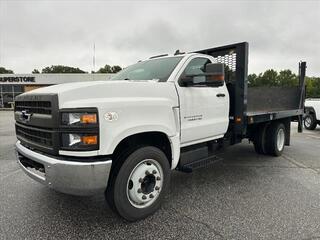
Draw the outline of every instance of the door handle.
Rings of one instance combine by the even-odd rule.
[[[220,97],[225,97],[225,94],[221,93],[219,93],[215,96]]]

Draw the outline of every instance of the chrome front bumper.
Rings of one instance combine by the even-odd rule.
[[[107,186],[107,185],[112,163],[112,159],[107,159],[106,161],[88,162],[67,161],[44,155],[33,151],[21,145],[20,141],[17,141],[16,145],[17,157],[17,161],[24,172],[33,179],[47,186],[60,192],[75,195],[92,195],[100,192],[104,192]],[[41,167],[34,167],[24,163],[28,160]]]

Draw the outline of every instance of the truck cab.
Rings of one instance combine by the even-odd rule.
[[[296,88],[278,90],[286,95],[285,104],[274,100],[268,104],[257,105],[266,89],[256,89],[248,92],[247,83],[248,42],[182,54],[156,56],[129,66],[117,74],[109,81],[98,81],[64,84],[39,89],[17,96],[15,104],[16,134],[18,139],[16,146],[18,163],[25,173],[37,181],[59,192],[76,195],[88,195],[104,193],[108,203],[119,215],[130,221],[145,218],[157,210],[169,186],[171,169],[190,173],[193,169],[206,166],[218,160],[217,156],[229,146],[241,142],[245,137],[253,142],[257,153],[278,156],[283,152],[284,146],[290,144],[290,121],[297,121],[301,124],[303,105],[296,98],[297,94],[303,96],[304,75],[301,79],[301,84]],[[278,94],[274,88],[270,94]]]

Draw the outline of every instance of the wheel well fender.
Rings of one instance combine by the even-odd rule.
[[[142,146],[146,146],[147,145],[156,147],[163,151],[167,158],[171,168],[174,154],[173,149],[173,145],[170,140],[170,136],[169,138],[168,135],[163,132],[153,131],[149,131],[151,132],[144,132],[133,134],[129,136],[127,136],[118,143],[114,150],[112,154],[112,158],[116,160],[123,152],[128,151],[129,153]]]
[[[312,107],[305,107],[304,111],[306,115],[307,114],[314,114],[316,118],[316,112],[314,108]]]

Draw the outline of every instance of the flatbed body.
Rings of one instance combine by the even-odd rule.
[[[273,120],[281,119],[286,118],[293,118],[292,120],[294,121],[297,116],[299,116],[303,115],[303,110],[301,109],[296,109],[294,110],[288,110],[270,111],[252,112],[248,112],[246,113],[247,119],[246,121],[248,125],[253,124],[261,123],[266,122]]]

